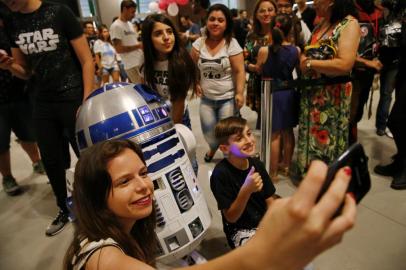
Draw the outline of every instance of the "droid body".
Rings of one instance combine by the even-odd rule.
[[[149,174],[153,182],[157,220],[156,232],[159,240],[158,253],[158,260],[165,263],[181,258],[192,251],[200,243],[211,223],[211,216],[203,194],[191,165],[185,145],[190,137],[190,134],[182,134],[186,131],[178,132],[170,119],[168,106],[152,91],[145,86],[125,83],[115,83],[106,85],[94,91],[82,106],[76,124],[76,137],[78,145],[81,151],[98,142],[111,139],[130,139],[137,143],[141,146],[146,161]],[[72,172],[68,174],[68,194],[72,189],[73,177]]]

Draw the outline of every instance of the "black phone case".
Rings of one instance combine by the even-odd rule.
[[[355,198],[356,202],[359,203],[363,197],[367,194],[371,187],[371,183],[370,176],[368,168],[368,158],[365,154],[365,152],[361,144],[355,143],[348,148],[345,152],[330,165],[328,171],[326,179],[319,196],[318,199],[326,192],[334,178],[335,175],[339,169],[345,166],[349,166],[352,171],[352,176],[347,192],[353,193]]]

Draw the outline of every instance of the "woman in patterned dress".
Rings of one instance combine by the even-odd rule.
[[[261,100],[261,75],[257,74],[255,65],[260,47],[270,45],[272,40],[271,35],[271,29],[270,25],[272,18],[276,16],[277,8],[275,2],[272,0],[259,0],[256,4],[254,10],[254,17],[253,30],[247,36],[244,52],[246,71],[250,73],[247,88],[247,93],[246,102],[247,106],[258,113],[257,124],[257,130],[260,126]]]
[[[348,144],[350,104],[352,88],[351,82],[337,84],[308,86],[302,89],[300,104],[299,127],[297,161],[292,172],[292,178],[297,179],[305,174],[312,160],[319,159],[329,164],[348,148]],[[322,76],[333,77],[345,75],[349,75],[355,61],[360,37],[360,29],[356,18],[355,7],[352,0],[343,0],[339,1],[329,0],[315,0],[314,4],[317,15],[323,19],[313,32],[310,43],[305,49],[304,55],[301,56],[301,69],[305,79],[316,79]]]

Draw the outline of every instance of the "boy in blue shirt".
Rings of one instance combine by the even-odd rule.
[[[255,154],[255,138],[247,124],[245,119],[237,117],[230,117],[220,121],[216,126],[215,131],[215,136],[219,143],[219,148],[227,157],[217,164],[212,174],[210,181],[210,186],[218,204],[218,208],[221,212],[223,223],[223,229],[226,235],[227,240],[231,248],[235,248],[242,245],[254,235],[257,227],[266,210],[272,202],[275,189],[267,172],[262,162],[259,159],[251,157]]]

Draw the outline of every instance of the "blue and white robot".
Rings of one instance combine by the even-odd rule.
[[[188,156],[193,154],[195,141],[193,135],[189,129],[182,125],[174,125],[169,116],[169,108],[156,94],[145,86],[125,83],[112,83],[94,91],[82,106],[76,124],[76,139],[81,151],[98,142],[113,139],[130,139],[139,144],[142,148],[150,176],[153,181],[157,216],[157,226],[156,231],[159,241],[158,261],[165,263],[169,263],[183,257],[193,251],[201,242],[211,223],[211,215]],[[71,196],[73,177],[72,169],[68,175],[68,197]]]

